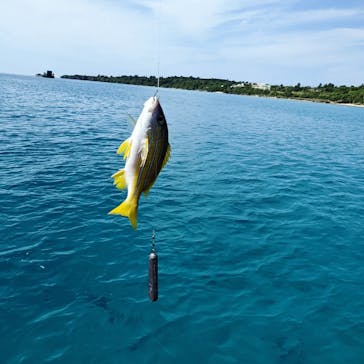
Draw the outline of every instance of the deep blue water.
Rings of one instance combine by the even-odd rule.
[[[106,214],[124,199],[125,193],[115,189],[110,176],[124,164],[115,151],[132,130],[126,114],[137,117],[145,100],[155,92],[153,88],[79,81],[0,75],[0,363],[101,363],[292,363],[305,364],[364,363],[364,109],[295,101],[160,89],[160,99],[168,121],[172,155],[147,198],[140,197],[138,231],[133,231],[127,219]],[[152,228],[156,228],[159,259],[159,302],[150,303],[147,296],[147,263]]]

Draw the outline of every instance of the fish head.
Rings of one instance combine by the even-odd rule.
[[[151,116],[151,124],[161,127],[165,126],[166,124],[166,119],[162,108],[157,97],[156,98],[155,96],[150,98],[146,101],[145,106],[150,114]]]

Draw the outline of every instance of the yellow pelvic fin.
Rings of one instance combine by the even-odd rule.
[[[131,147],[132,143],[131,138],[128,138],[120,145],[117,151],[117,154],[119,154],[123,153],[124,155],[124,159],[125,159],[129,156],[131,149]]]
[[[167,163],[170,157],[171,152],[171,148],[169,143],[167,149],[167,150],[163,161],[161,169],[163,169]]]
[[[109,214],[112,214],[121,215],[129,218],[131,224],[134,230],[137,228],[137,210],[138,206],[137,201],[135,198],[128,198],[118,206],[109,212]]]
[[[122,169],[112,175],[112,178],[114,178],[114,185],[119,189],[123,189],[127,187],[125,176],[125,171],[126,170]]]

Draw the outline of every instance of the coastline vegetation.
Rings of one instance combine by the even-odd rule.
[[[294,86],[274,85],[260,84],[248,82],[239,82],[221,79],[176,76],[170,77],[160,77],[160,87],[217,92],[242,95],[250,95],[294,99],[331,103],[338,103],[360,105],[364,105],[364,83],[359,86],[336,86],[332,83],[324,84],[320,84],[315,87],[307,86],[303,86],[299,83]],[[78,75],[63,75],[61,78],[127,84],[153,86],[157,85],[157,78],[154,76],[109,76],[100,75],[96,76]]]

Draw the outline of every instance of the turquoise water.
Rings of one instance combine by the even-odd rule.
[[[126,194],[115,189],[110,176],[124,164],[115,153],[118,146],[133,130],[126,115],[139,116],[144,101],[154,93],[154,88],[66,80],[0,75],[0,360],[5,364],[26,363],[278,363],[364,363],[364,109],[295,101],[160,89],[161,102],[168,121],[172,156],[147,198],[141,197],[138,231],[133,231],[127,219],[106,214],[124,199]],[[159,302],[150,303],[147,296],[147,263],[152,228],[156,228],[159,259]]]

